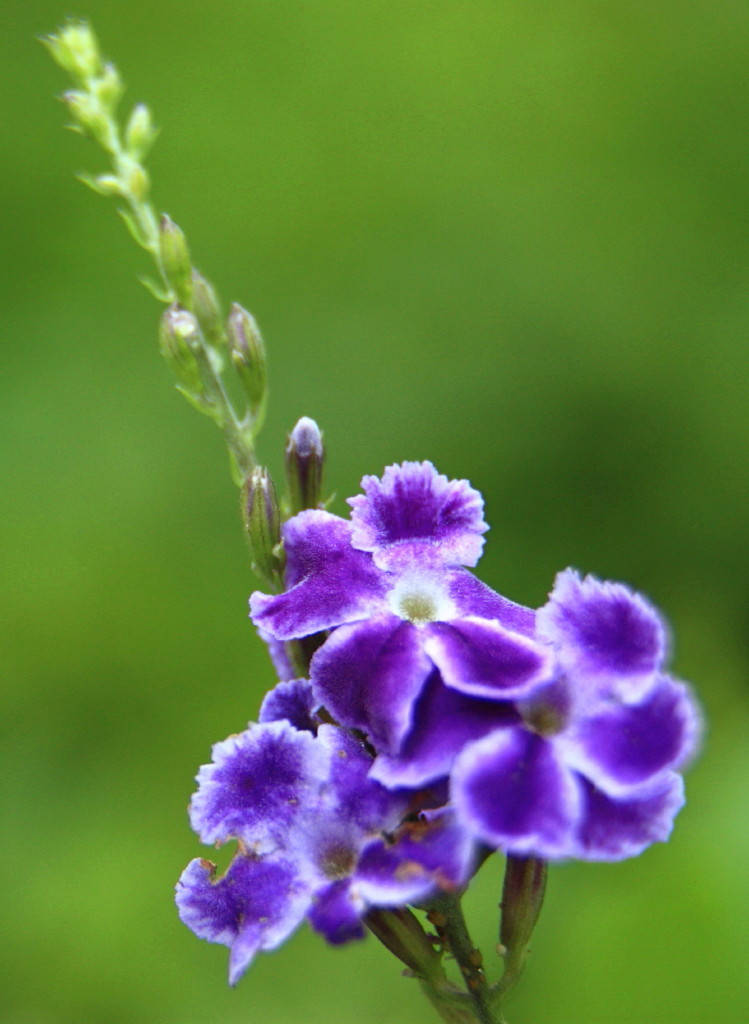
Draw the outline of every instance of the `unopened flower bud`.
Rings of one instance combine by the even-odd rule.
[[[224,340],[224,326],[218,299],[214,288],[196,269],[192,273],[193,297],[193,309],[206,340],[215,347],[220,346]]]
[[[144,104],[140,103],[133,108],[125,129],[125,142],[127,150],[133,158],[140,160],[146,155],[157,135],[157,130],[154,126],[149,108]]]
[[[321,499],[323,470],[325,454],[322,433],[315,421],[308,417],[301,417],[288,437],[285,453],[285,467],[292,515],[305,509],[318,508]]]
[[[61,30],[58,35],[51,35],[43,40],[56,62],[80,84],[102,73],[103,67],[98,42],[90,26],[85,22],[71,22]]]
[[[257,572],[270,581],[279,581],[282,570],[282,560],[279,553],[281,540],[280,523],[280,511],[275,489],[271,477],[265,469],[257,466],[245,482],[242,493],[244,526],[251,548],[253,562]]]
[[[124,91],[124,85],[114,64],[108,63],[104,67],[100,75],[95,78],[91,84],[91,91],[101,105],[110,112],[113,112]]]
[[[232,359],[248,401],[251,413],[256,415],[261,406],[266,394],[267,369],[265,347],[258,327],[252,315],[236,302],[232,306],[227,322],[227,331]]]
[[[174,373],[182,390],[195,401],[199,399],[204,390],[200,372],[194,349],[200,342],[199,328],[196,318],[190,313],[181,309],[176,305],[172,305],[163,313],[160,323],[159,343],[162,354]]]
[[[548,866],[546,861],[538,858],[507,855],[501,909],[500,943],[504,947],[505,973],[500,984],[513,985],[523,967],[531,936],[543,904]]]
[[[167,280],[174,292],[180,305],[188,308],[192,306],[192,270],[189,252],[185,236],[182,231],[167,215],[163,215],[160,224],[160,252],[163,269]]]
[[[128,183],[131,193],[139,200],[143,201],[146,197],[150,188],[150,179],[147,171],[142,166],[134,166],[131,170],[128,176]]]
[[[75,122],[83,129],[96,138],[100,138],[106,131],[107,123],[106,117],[97,103],[88,93],[72,90],[65,93],[62,98]]]

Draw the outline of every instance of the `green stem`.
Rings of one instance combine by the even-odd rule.
[[[476,1015],[474,1001],[447,979],[441,960],[441,953],[437,951],[414,914],[409,909],[373,909],[364,917],[364,922],[376,937],[407,967],[409,972],[418,979],[425,996],[446,1024],[484,1024],[489,1019]],[[491,1018],[490,1024],[496,1024],[496,1018]]]
[[[447,946],[454,957],[464,979],[468,994],[473,1005],[475,1020],[482,1024],[503,1024],[492,1004],[492,991],[489,987],[483,970],[481,953],[474,945],[469,934],[462,908],[459,894],[446,894],[430,902],[429,907],[432,920],[439,921],[438,929]]]
[[[151,256],[159,274],[164,292],[165,301],[170,302],[175,298],[163,266],[159,234],[159,220],[150,202],[146,199],[148,178],[145,168],[128,153],[122,142],[119,122],[113,117],[107,117],[105,130],[100,136],[98,141],[111,160],[114,171],[122,186],[122,195],[129,207],[138,230],[133,233],[136,240]],[[138,195],[130,185],[134,174],[143,184],[143,194]]]

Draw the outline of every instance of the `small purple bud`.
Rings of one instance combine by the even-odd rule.
[[[320,506],[325,452],[322,433],[315,421],[308,417],[301,417],[288,437],[285,453],[285,465],[292,515],[306,509],[313,509]]]
[[[204,389],[199,368],[194,349],[199,342],[199,328],[196,318],[190,313],[173,303],[163,314],[160,322],[159,343],[162,354],[174,373],[181,388],[194,400],[202,396]]]
[[[159,232],[160,240],[160,256],[164,274],[180,305],[188,308],[192,308],[192,269],[189,252],[185,236],[181,229],[165,214],[161,219]]]
[[[283,566],[283,561],[281,553],[280,511],[275,489],[271,477],[263,467],[256,467],[246,480],[242,492],[242,508],[245,531],[250,544],[254,566],[258,574],[273,583],[280,583]]]
[[[251,413],[256,416],[262,407],[266,394],[267,364],[264,344],[258,327],[252,315],[238,304],[233,303],[227,322],[227,331],[232,359],[248,401]]]

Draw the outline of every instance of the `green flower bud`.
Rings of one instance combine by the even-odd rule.
[[[237,303],[232,305],[227,322],[227,332],[233,362],[248,400],[251,413],[255,416],[261,407],[266,395],[267,366],[265,348],[260,332],[252,315]]]
[[[146,196],[150,187],[150,181],[146,170],[140,165],[134,164],[126,169],[126,181],[129,192],[138,200],[143,200]]]
[[[246,480],[242,490],[244,527],[250,544],[254,566],[257,572],[273,584],[280,584],[283,567],[282,559],[279,553],[281,549],[280,512],[275,489],[271,477],[264,468],[257,467]]]
[[[102,74],[103,68],[98,42],[90,26],[85,22],[72,22],[59,31],[59,35],[50,35],[43,40],[56,62],[80,84],[84,84],[89,80]]]
[[[224,326],[218,299],[214,288],[196,269],[192,273],[193,297],[193,309],[205,337],[208,342],[215,347],[221,347],[225,341]]]
[[[112,113],[117,105],[124,91],[124,85],[114,64],[108,63],[104,67],[100,75],[91,82],[91,92],[104,109]]]
[[[546,861],[537,858],[508,855],[506,864],[501,906],[500,942],[505,960],[505,970],[499,986],[504,993],[514,987],[523,968],[531,937],[543,904],[548,866]]]
[[[107,130],[107,118],[94,98],[87,93],[72,90],[65,93],[62,98],[66,105],[71,116],[77,124],[90,134],[99,139],[103,137]]]
[[[192,307],[192,270],[189,252],[184,233],[167,215],[163,215],[160,224],[160,254],[165,277],[172,288],[180,305],[188,308]]]
[[[137,104],[132,111],[126,125],[124,137],[126,148],[131,157],[138,161],[142,160],[149,150],[157,135],[157,130],[153,124],[149,108],[144,104]]]
[[[322,482],[325,454],[322,434],[315,421],[307,417],[302,417],[296,424],[288,437],[285,452],[285,468],[290,501],[290,510],[293,515],[303,510],[319,507],[322,493]]]

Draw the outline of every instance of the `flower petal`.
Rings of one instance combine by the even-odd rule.
[[[467,743],[479,739],[505,725],[515,725],[520,720],[511,703],[507,702],[483,700],[468,696],[444,685],[436,668],[431,674],[414,708],[413,723],[398,752],[392,756],[382,753],[377,757],[371,771],[371,776],[387,786],[401,786],[418,787],[449,774],[456,757]]]
[[[552,676],[553,668],[550,650],[517,633],[513,633],[492,621],[472,617],[448,622],[432,622],[424,627],[424,649],[440,671],[445,684],[466,694],[495,699],[521,698],[527,696],[539,683],[547,681]]]
[[[476,845],[472,837],[457,821],[453,813],[440,811],[424,815],[417,821],[407,823],[397,832],[394,844],[375,839],[363,850],[355,875],[355,886],[370,905],[399,906],[423,900],[436,891],[454,891],[466,884],[472,873],[475,862]]]
[[[430,462],[406,462],[387,467],[381,479],[374,476],[365,476],[361,484],[365,493],[348,500],[352,510],[352,543],[357,549],[374,553],[375,562],[383,568],[390,568],[391,557],[398,559],[397,549],[398,545],[426,542],[437,549],[442,564],[473,566],[478,561],[483,545],[482,535],[488,528],[483,519],[483,498],[466,480],[450,480],[437,472]]]
[[[653,842],[667,840],[672,830],[674,818],[684,804],[683,781],[680,775],[670,772],[655,787],[639,790],[634,798],[616,799],[606,795],[587,782],[583,783],[583,809],[576,839],[576,848],[573,855],[580,859],[600,861],[616,861],[638,855]]]
[[[365,930],[360,919],[366,908],[363,900],[358,898],[348,879],[333,882],[317,892],[307,915],[312,927],[324,936],[331,945],[340,945],[352,940],[365,938]]]
[[[385,614],[367,621],[344,626],[334,631],[312,659],[311,677],[316,697],[342,725],[363,730],[368,734],[375,747],[391,753],[396,752],[411,723],[413,705],[432,666],[422,649],[418,629],[410,623],[402,621],[392,614]]]
[[[185,870],[176,886],[176,897],[180,918],[199,937],[231,947],[229,982],[236,984],[258,951],[276,948],[291,934],[302,920],[311,899],[309,887],[298,877],[295,866],[283,860],[259,860],[239,855],[234,858],[225,876],[215,879],[215,865],[206,860],[194,859]]]
[[[213,764],[202,766],[197,777],[200,786],[189,807],[192,826],[204,843],[223,842],[230,838],[240,838],[246,846],[258,851],[273,849],[285,838],[302,810],[308,810],[329,770],[329,752],[308,732],[298,731],[287,722],[279,721],[252,726],[245,732],[213,746]]]
[[[288,591],[278,595],[267,595],[256,591],[250,598],[251,617],[256,625],[279,640],[298,638],[366,617],[385,607],[384,596],[388,587],[387,580],[372,562],[372,557],[351,547],[351,525],[344,520],[321,510],[307,510],[290,519],[284,526],[283,535],[287,563],[286,576]]]
[[[286,721],[299,730],[315,733],[319,724],[314,712],[319,703],[313,697],[311,683],[306,679],[292,679],[280,683],[267,693],[261,705],[258,718],[260,723],[275,721]]]
[[[394,829],[406,813],[412,797],[410,793],[388,790],[370,775],[373,759],[361,740],[347,730],[324,723],[319,730],[319,741],[330,751],[330,770],[326,789],[333,808],[331,815],[340,821],[351,822],[362,834],[370,835]]]
[[[550,859],[569,856],[572,831],[579,815],[580,789],[578,782],[557,755],[552,743],[521,728],[507,728],[468,745],[456,761],[451,780],[451,795],[459,820],[482,841],[517,855],[533,855]]]
[[[536,613],[531,609],[511,601],[495,592],[471,573],[464,569],[452,569],[445,574],[448,594],[457,610],[457,617],[475,616],[480,618],[495,620],[506,629],[529,636],[533,636],[535,628]]]
[[[262,629],[256,629],[261,640],[266,644],[272,665],[280,681],[288,681],[294,679],[296,674],[289,658],[285,643],[276,639]]]
[[[636,701],[642,698],[655,680],[666,653],[666,627],[656,610],[639,595],[634,593],[622,584],[600,581],[591,576],[581,579],[574,570],[568,569],[558,575],[550,601],[536,613],[539,636],[552,641],[557,646],[560,662],[578,685],[578,677],[587,677],[592,687],[609,687],[623,699]]]
[[[600,789],[615,796],[648,782],[659,773],[683,765],[694,752],[699,733],[700,721],[695,704],[687,688],[668,677],[663,677],[655,689],[640,704],[606,705],[595,713],[576,722],[567,734],[559,737],[567,762],[583,773]]]

